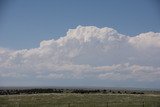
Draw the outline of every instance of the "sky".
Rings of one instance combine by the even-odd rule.
[[[56,86],[93,86],[116,87],[129,87],[152,88],[160,88],[160,60],[159,56],[160,52],[160,32],[160,16],[159,9],[160,2],[157,0],[119,0],[121,1],[113,0],[33,0],[1,0],[0,3],[0,85],[3,86]]]

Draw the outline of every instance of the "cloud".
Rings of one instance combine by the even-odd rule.
[[[94,26],[79,26],[75,29],[71,29],[67,32],[66,36],[60,38],[56,40],[45,40],[41,42],[38,48],[18,50],[12,50],[0,48],[0,78],[4,78],[8,77],[13,78],[17,78],[21,77],[26,78],[32,76],[35,78],[52,79],[92,79],[115,80],[127,80],[129,79],[137,81],[160,81],[160,41],[160,33],[149,32],[147,33],[143,33],[133,37],[124,35],[119,33],[115,30],[111,28],[98,28]]]

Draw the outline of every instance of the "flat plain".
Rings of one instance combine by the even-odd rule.
[[[0,107],[160,107],[160,95],[158,94],[142,94],[144,95],[136,94],[137,95],[129,94],[105,94],[99,93],[93,94],[89,94],[63,93],[49,93],[45,94],[41,93],[42,94],[31,94],[13,95],[0,95]]]

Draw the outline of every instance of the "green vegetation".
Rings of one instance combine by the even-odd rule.
[[[46,94],[30,94],[12,95],[0,95],[0,107],[160,107],[160,95],[152,94],[105,94],[101,93],[91,94],[87,94],[65,93],[48,93]]]

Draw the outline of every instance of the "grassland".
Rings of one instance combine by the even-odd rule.
[[[137,95],[129,94],[103,94],[99,93],[95,94],[84,94],[66,93],[52,93],[48,94],[35,94],[27,95],[29,94],[19,95],[1,95],[0,98],[0,107],[160,107],[160,95],[148,94],[141,95],[135,94]]]

